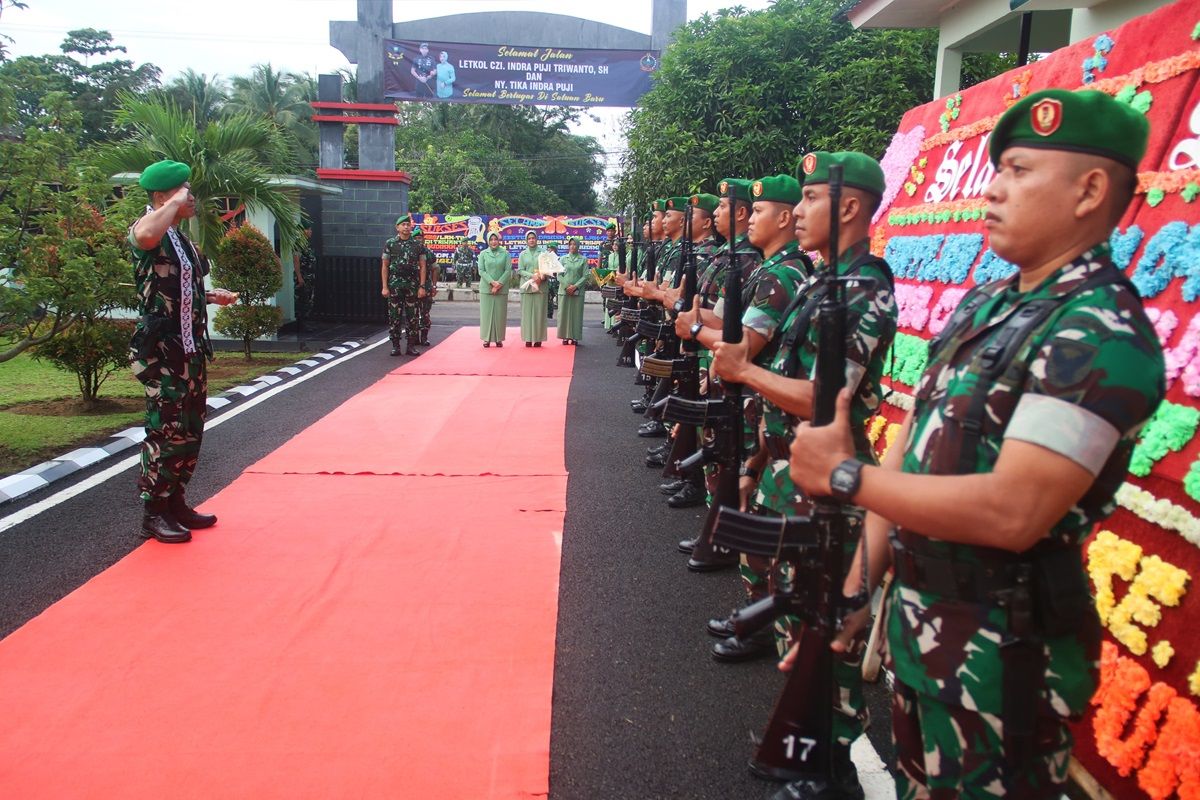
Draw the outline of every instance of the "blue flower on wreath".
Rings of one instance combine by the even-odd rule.
[[[1105,56],[1114,48],[1116,42],[1107,34],[1101,34],[1093,43],[1093,55],[1082,60],[1082,83],[1087,84],[1093,83],[1096,77],[1096,73],[1105,71],[1109,62]]]

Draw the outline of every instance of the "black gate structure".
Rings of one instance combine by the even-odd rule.
[[[318,256],[316,266],[316,296],[310,317],[315,320],[330,322],[362,322],[387,324],[387,301],[381,294],[380,258],[371,256]]]

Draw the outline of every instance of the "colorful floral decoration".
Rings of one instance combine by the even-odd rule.
[[[1120,90],[1115,96],[1116,100],[1129,105],[1143,114],[1147,114],[1151,107],[1153,100],[1153,94],[1148,90],[1138,92],[1136,88],[1131,85],[1127,85]]]
[[[1095,39],[1093,55],[1083,60],[1082,65],[1082,82],[1089,85],[1095,81],[1097,72],[1102,72],[1108,67],[1108,61],[1106,57],[1111,51],[1115,45],[1114,40],[1107,34],[1102,34]]]
[[[1014,78],[1010,85],[1010,89],[1003,94],[1002,100],[1006,108],[1010,107],[1029,93],[1029,87],[1032,76],[1032,70],[1027,69]]]
[[[927,131],[923,125],[917,125],[912,130],[903,133],[897,132],[893,137],[880,163],[885,177],[885,190],[879,207],[874,214],[873,221],[878,221],[891,205],[910,173],[911,165],[920,157],[921,145]]]
[[[947,98],[946,103],[945,110],[939,117],[939,123],[942,131],[947,133],[953,120],[957,120],[961,111],[962,97],[961,93],[957,93]]]
[[[1190,36],[1194,40],[1200,40],[1200,22],[1198,22],[1194,28]]]
[[[1162,189],[1155,187],[1147,192],[1147,203],[1152,207],[1157,207],[1165,198],[1165,193]]]
[[[1168,640],[1162,640],[1155,645],[1151,650],[1151,657],[1154,663],[1160,668],[1165,668],[1169,663],[1175,652],[1173,647]]]
[[[884,393],[883,401],[897,409],[907,412],[913,409],[915,401],[912,395],[895,388],[890,388]]]
[[[974,282],[979,285],[1010,276],[1017,271],[1017,267],[996,255],[994,251],[988,248],[975,269],[973,277]]]
[[[929,332],[934,335],[940,334],[965,295],[967,290],[962,288],[948,288],[942,293],[930,315],[929,324]]]
[[[1192,702],[1177,696],[1169,702],[1164,723],[1159,730],[1157,740],[1138,776],[1138,785],[1153,800],[1167,800],[1177,794],[1180,800],[1200,800],[1200,712]]]
[[[1183,300],[1193,303],[1200,295],[1200,225],[1190,227],[1184,221],[1173,221],[1163,226],[1147,243],[1131,277],[1132,282],[1144,298],[1155,297],[1167,288],[1173,278],[1182,277],[1186,279],[1181,289]]]
[[[1187,169],[1139,173],[1138,180],[1137,192],[1149,195],[1153,190],[1158,189],[1165,195],[1177,193],[1181,195],[1185,202],[1191,202],[1200,192],[1200,168],[1191,168]]]
[[[924,204],[889,213],[887,219],[888,225],[903,226],[933,222],[938,223],[982,220],[986,212],[987,201],[983,199],[962,199],[952,201]]]
[[[1195,669],[1188,678],[1188,686],[1191,693],[1200,697],[1200,661],[1198,661]]]
[[[1138,564],[1139,570],[1123,599],[1112,609],[1105,623],[1115,639],[1127,647],[1136,655],[1144,655],[1147,651],[1147,635],[1141,626],[1156,627],[1161,620],[1161,606],[1177,607],[1185,591],[1190,575],[1184,570],[1164,561],[1157,555],[1142,556]]]
[[[1188,181],[1180,193],[1181,198],[1187,203],[1193,202],[1197,195],[1200,195],[1200,184],[1193,181]]]
[[[1170,452],[1178,452],[1192,439],[1200,422],[1200,410],[1193,407],[1163,401],[1141,432],[1141,436],[1132,454],[1128,472],[1141,478],[1149,475],[1154,464]]]
[[[1149,523],[1168,530],[1174,531],[1191,544],[1200,547],[1200,521],[1186,509],[1165,499],[1157,498],[1147,491],[1129,483],[1124,483],[1119,487],[1115,498],[1119,505]]]
[[[1116,228],[1110,238],[1109,243],[1112,251],[1111,256],[1115,264],[1123,270],[1127,269],[1132,260],[1133,256],[1145,235],[1142,229],[1137,225],[1132,225],[1123,232]]]
[[[1167,691],[1153,692],[1150,677],[1146,669],[1131,659],[1122,658],[1113,643],[1103,642],[1101,652],[1099,688],[1091,700],[1092,704],[1098,706],[1093,725],[1098,753],[1111,763],[1122,777],[1127,777],[1144,763],[1147,747],[1153,744],[1158,735],[1158,722],[1176,693],[1164,684],[1153,684],[1162,687]],[[1148,691],[1150,695],[1139,710],[1138,701]]]
[[[919,331],[924,329],[928,321],[930,313],[929,305],[932,299],[933,287],[925,285],[916,285],[908,283],[897,283],[895,287],[895,299],[897,307],[897,322],[900,327]]]
[[[909,386],[915,386],[926,366],[928,357],[928,342],[920,337],[898,332],[893,341],[892,349],[888,363],[892,364],[892,369],[890,375],[892,379]]]

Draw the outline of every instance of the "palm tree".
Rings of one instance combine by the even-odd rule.
[[[238,115],[216,119],[200,130],[193,118],[172,102],[159,98],[141,99],[125,94],[116,113],[117,124],[130,127],[134,134],[127,140],[105,146],[98,155],[97,164],[109,174],[139,172],[151,164],[165,158],[188,164],[192,167],[191,187],[197,201],[197,215],[190,223],[190,235],[205,252],[213,253],[224,232],[218,201],[227,198],[251,206],[257,205],[268,209],[277,221],[281,240],[297,247],[302,236],[298,220],[298,202],[293,196],[277,187],[272,180],[275,165],[287,162],[286,145],[276,129],[265,120]]]
[[[311,79],[292,73],[273,70],[270,63],[254,65],[249,76],[240,76],[232,78],[232,91],[226,107],[227,111],[266,119],[289,140],[289,144],[298,163],[314,164],[318,138],[316,125],[309,120],[313,110],[309,104],[315,97],[315,85]]]
[[[182,109],[192,113],[198,128],[202,129],[218,117],[222,108],[228,99],[228,92],[224,83],[215,73],[210,79],[207,75],[188,69],[165,86],[163,91]]]

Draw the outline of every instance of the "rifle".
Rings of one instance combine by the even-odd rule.
[[[681,341],[674,336],[676,355],[672,362],[672,375],[677,390],[663,401],[662,420],[667,423],[683,422],[668,416],[666,409],[672,398],[695,402],[700,401],[699,370],[699,345],[693,340]],[[679,463],[697,450],[699,443],[698,425],[683,423],[677,430],[663,473],[663,477],[685,477],[687,472],[679,468]],[[692,210],[688,207],[687,248],[682,276],[683,294],[674,309],[676,314],[692,306],[698,290],[697,264],[690,221]]]
[[[719,469],[716,490],[687,567],[693,571],[706,571],[732,563],[721,560],[729,554],[718,553],[713,535],[721,506],[738,508],[740,504],[739,473],[743,458],[742,428],[744,411],[741,385],[722,381],[723,397],[718,401],[702,401],[706,422],[714,427],[714,444],[702,448],[675,466],[681,472],[704,463],[716,463]],[[741,317],[743,313],[742,278],[735,251],[737,198],[735,186],[727,185],[725,194],[729,204],[729,233],[727,241],[729,264],[725,278],[724,315],[722,321],[722,341],[733,344],[740,343],[743,337]],[[693,415],[701,411],[700,405],[687,409]]]
[[[642,360],[640,367],[642,374],[659,382],[646,413],[647,418],[657,419],[661,417],[663,406],[674,388],[677,373],[683,366],[680,362],[680,341],[674,330],[674,325],[667,316],[649,322],[644,314],[639,326],[639,331],[647,341],[657,342],[659,349]],[[691,234],[690,206],[684,219],[683,234],[677,260],[677,267],[671,288],[677,288],[686,270],[686,266],[693,253],[692,244],[689,238]],[[669,466],[666,473],[674,475]],[[695,449],[694,445],[687,452]]]
[[[620,312],[620,320],[624,331],[618,335],[622,348],[617,362],[617,366],[631,367],[635,365],[635,353],[642,336],[637,329],[641,314],[637,306],[637,297],[625,296],[624,305]],[[647,241],[645,245],[645,255],[648,259],[649,268],[653,273],[655,261],[655,254],[652,241]],[[635,231],[635,239],[634,246],[636,255],[638,245],[641,244],[640,234]],[[632,330],[632,335],[625,335]]]
[[[863,598],[846,599],[843,595],[845,545],[849,535],[848,522],[839,502],[830,498],[818,498],[810,516],[767,518],[742,513],[731,508],[719,508],[714,541],[740,551],[775,558],[775,593],[734,614],[733,622],[737,637],[748,636],[784,615],[796,615],[804,622],[798,643],[798,655],[749,767],[753,773],[776,780],[821,779],[833,783],[834,654],[829,648],[846,610],[862,606]],[[813,427],[830,424],[834,418],[837,395],[845,383],[846,280],[838,278],[838,214],[831,214],[830,261],[821,279],[827,285],[817,313],[819,321],[819,346],[814,383]],[[840,208],[841,166],[830,167],[830,202],[833,209]]]

